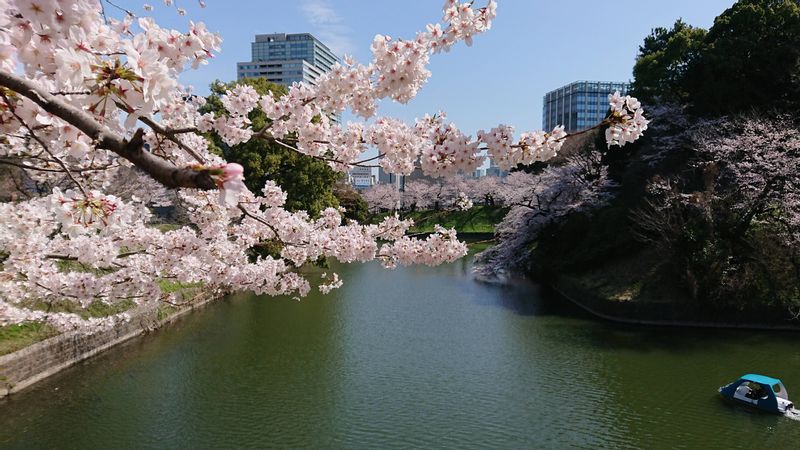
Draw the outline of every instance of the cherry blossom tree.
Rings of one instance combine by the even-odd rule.
[[[510,209],[508,213],[496,228],[497,244],[479,255],[480,266],[476,269],[478,273],[486,277],[495,277],[520,268],[527,259],[533,244],[544,227],[561,219],[572,212],[587,210],[600,206],[612,198],[615,183],[609,179],[607,167],[601,164],[601,154],[594,149],[567,157],[563,164],[549,166],[539,173],[513,172],[507,176],[499,186],[498,196]]]
[[[406,182],[403,194],[403,203],[406,209],[453,209],[459,196],[469,190],[468,182],[463,177],[451,177],[446,182],[438,180],[434,181],[418,180],[414,180]]]
[[[716,194],[724,194],[728,197],[730,206],[729,210],[736,218],[732,231],[734,237],[741,237],[760,222],[774,220],[785,233],[786,243],[796,247],[800,240],[800,160],[800,128],[792,118],[784,116],[779,118],[751,117],[741,120],[724,120],[702,130],[696,138],[704,169],[714,167],[715,181],[726,190]]]
[[[397,190],[393,185],[379,184],[370,187],[363,192],[362,196],[367,203],[370,211],[374,213],[382,211],[393,211],[399,208],[402,203],[402,193]]]
[[[458,177],[452,177],[445,181],[439,180],[432,181],[428,180],[412,180],[405,182],[402,192],[392,185],[375,185],[364,191],[363,196],[373,211],[401,209],[405,211],[412,210],[421,210],[458,209],[463,210],[471,208],[474,204],[473,199],[483,197],[476,193],[477,179]]]
[[[499,177],[493,176],[484,176],[474,181],[471,186],[470,193],[475,201],[489,206],[500,205],[503,199],[498,195],[500,191],[503,180]]]
[[[204,284],[209,291],[251,291],[257,294],[304,296],[312,286],[296,269],[325,255],[346,263],[379,260],[388,268],[403,264],[437,265],[466,255],[466,246],[457,240],[455,231],[441,228],[423,240],[405,236],[410,223],[391,216],[374,226],[343,221],[341,211],[328,207],[318,219],[282,208],[287,197],[280,187],[268,181],[260,192],[250,192],[243,182],[242,168],[210,152],[205,135],[212,132],[229,146],[260,138],[325,162],[337,171],[377,162],[386,172],[407,175],[419,166],[428,177],[447,177],[479,168],[487,155],[507,167],[553,157],[567,137],[561,126],[549,132],[525,132],[515,141],[513,128],[503,124],[472,139],[439,113],[425,116],[411,125],[394,118],[377,116],[379,100],[408,103],[428,81],[430,57],[488,31],[497,12],[494,0],[483,6],[446,0],[441,24],[431,24],[408,40],[379,35],[372,42],[373,59],[365,66],[347,57],[313,85],[295,83],[285,96],[260,95],[250,86],[240,85],[222,95],[223,113],[200,113],[205,100],[183,88],[178,79],[183,71],[197,69],[220,49],[221,37],[190,21],[185,31],[162,28],[152,19],[120,8],[108,0],[0,0],[0,164],[16,166],[50,188],[30,200],[0,204],[0,250],[6,255],[0,275],[0,326],[34,320],[69,329],[88,325],[109,326],[127,316],[85,320],[75,314],[49,313],[31,305],[65,300],[81,305],[132,301],[145,306],[178,299],[160,290],[159,280]],[[636,99],[612,97],[608,145],[619,145],[635,140],[648,126]],[[149,225],[151,205],[175,198],[187,206],[191,225],[164,233]],[[277,255],[252,257],[247,250],[263,242],[278,243]],[[366,121],[338,124],[328,118],[347,109]],[[269,119],[266,125],[254,130],[247,114],[258,107]],[[313,282],[325,293],[343,282],[334,274]],[[63,261],[77,262],[84,270],[63,270]],[[378,157],[358,159],[369,148],[377,149]]]
[[[403,206],[405,209],[416,210],[425,210],[433,208],[439,195],[440,189],[434,189],[433,184],[426,181],[418,180],[413,180],[405,183],[402,194]]]
[[[657,177],[651,180],[645,205],[633,212],[637,238],[659,250],[665,260],[671,263],[693,297],[721,305],[741,307],[756,304],[785,304],[792,308],[799,307],[797,287],[800,283],[800,139],[800,128],[792,118],[761,116],[707,121],[683,137],[697,152],[687,168],[669,178]]]

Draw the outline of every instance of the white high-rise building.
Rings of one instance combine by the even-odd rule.
[[[251,61],[237,63],[237,79],[252,77],[263,77],[272,82],[289,86],[294,82],[304,82],[314,85],[319,76],[328,71],[339,59],[328,47],[309,33],[288,34],[284,33],[255,35],[255,41],[251,43]]]

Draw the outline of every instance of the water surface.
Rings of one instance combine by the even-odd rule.
[[[657,330],[624,327],[596,322],[571,310],[533,285],[496,286],[477,283],[471,278],[468,260],[437,268],[413,267],[387,271],[374,264],[340,267],[346,285],[328,296],[312,295],[304,299],[240,296],[215,303],[166,328],[113,349],[0,402],[0,448],[57,448],[412,447],[506,448],[561,447],[795,448],[800,440],[800,422],[753,412],[722,402],[716,388],[749,371],[780,377],[800,401],[800,355],[797,335],[756,332]]]

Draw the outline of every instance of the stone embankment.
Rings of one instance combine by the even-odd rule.
[[[74,331],[61,334],[6,355],[0,356],[0,398],[17,392],[41,380],[125,341],[158,328],[209,302],[218,297],[219,293],[201,293],[186,305],[166,315],[153,308],[141,308],[131,311],[131,320],[110,329],[90,334]]]

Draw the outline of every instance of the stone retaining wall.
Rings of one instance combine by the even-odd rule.
[[[201,294],[187,306],[182,308],[165,318],[158,319],[159,312],[151,308],[134,310],[130,321],[119,325],[111,329],[89,335],[81,332],[74,331],[61,334],[6,355],[0,356],[0,398],[17,392],[49,376],[127,340],[159,327],[170,322],[194,309],[206,304],[217,296],[213,294]]]

